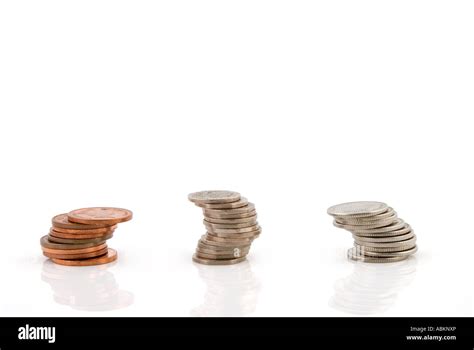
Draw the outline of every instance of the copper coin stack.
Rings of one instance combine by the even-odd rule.
[[[259,236],[261,232],[261,228],[257,221],[257,216],[254,204],[249,202],[237,192],[229,191],[203,191],[189,194],[188,199],[203,210],[204,218],[203,222],[207,231],[200,239],[193,258],[195,262],[208,265],[231,265],[244,261],[250,249],[252,241]]]
[[[71,266],[87,266],[105,264],[117,260],[117,253],[114,249],[108,248],[106,241],[112,237],[118,223],[131,220],[132,216],[132,212],[126,209],[105,207],[93,207],[74,210],[66,214],[61,214],[53,217],[49,234],[41,238],[40,243],[42,248],[43,254],[57,264]]]

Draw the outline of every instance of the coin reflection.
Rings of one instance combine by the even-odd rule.
[[[240,316],[247,315],[255,311],[260,287],[259,282],[252,270],[248,260],[238,264],[227,266],[210,266],[194,263],[198,271],[200,277],[207,286],[203,304],[195,308],[191,312],[191,316]]]
[[[347,313],[365,315],[382,313],[388,310],[396,301],[399,292],[413,281],[416,273],[416,267],[417,261],[414,256],[400,262],[380,264],[373,263],[353,262],[353,272],[349,276],[336,281],[335,286],[335,293],[330,302],[331,307]]]
[[[104,265],[77,267],[65,266],[54,264],[51,260],[46,260],[43,264],[41,279],[50,285],[53,291],[53,297],[56,302],[62,305],[67,305],[76,310],[89,311],[108,311],[127,307],[132,304],[134,298],[132,293],[120,289],[116,281],[113,273],[109,270],[110,264]]]

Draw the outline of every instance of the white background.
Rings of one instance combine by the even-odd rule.
[[[1,159],[0,210],[2,234],[0,248],[0,315],[5,316],[55,315],[135,315],[164,316],[217,315],[278,316],[341,316],[359,314],[398,316],[473,316],[474,281],[472,277],[473,213],[474,15],[473,1],[99,1],[1,1],[0,6],[0,141]],[[208,189],[235,189],[255,203],[263,233],[253,244],[248,263],[225,268],[193,265],[190,258],[203,231],[201,211],[186,199],[189,192]],[[84,206],[118,206],[134,210],[134,220],[119,227],[109,245],[120,252],[117,264],[93,268],[63,268],[49,263],[42,257],[38,238],[48,232],[51,216]],[[325,209],[331,205],[351,200],[377,200],[389,203],[415,230],[420,248],[414,259],[390,265],[353,264],[345,259],[345,251],[353,244],[349,233],[333,227]]]

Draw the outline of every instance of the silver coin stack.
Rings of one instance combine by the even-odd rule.
[[[348,257],[353,260],[366,262],[379,263],[394,262],[404,260],[417,251],[416,236],[410,226],[397,216],[396,212],[386,204],[381,202],[365,201],[355,202],[344,203],[330,207],[327,212],[334,217],[334,226],[344,229],[352,233],[354,240],[354,247],[349,249],[347,253]]]
[[[249,202],[237,192],[229,191],[203,191],[189,194],[188,199],[203,210],[204,218],[203,222],[207,231],[200,239],[193,258],[195,262],[208,265],[231,265],[244,261],[250,249],[252,241],[259,236],[261,232],[261,228],[257,221],[257,216],[254,204]]]

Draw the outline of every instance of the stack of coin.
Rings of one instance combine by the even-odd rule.
[[[404,260],[417,251],[416,237],[410,226],[397,216],[397,213],[385,203],[368,201],[345,203],[333,206],[328,209],[328,214],[334,217],[334,226],[345,229],[352,233],[354,240],[354,247],[348,250],[348,257],[353,260],[360,261],[378,263],[392,262]]]
[[[114,249],[108,248],[106,241],[112,237],[118,223],[129,221],[132,217],[132,212],[126,209],[105,207],[94,207],[74,210],[66,214],[61,214],[52,218],[52,226],[48,235],[42,237],[40,241],[43,253],[46,257],[50,258],[53,262],[61,265],[76,266],[87,266],[105,264],[117,260],[117,253]]]
[[[249,252],[252,241],[260,235],[261,229],[257,221],[257,217],[255,206],[237,192],[229,191],[204,191],[200,192],[192,193],[187,198],[192,202],[203,209],[204,218],[203,222],[207,231],[200,239],[193,258],[195,262],[208,265],[229,265],[238,263],[244,261]]]

